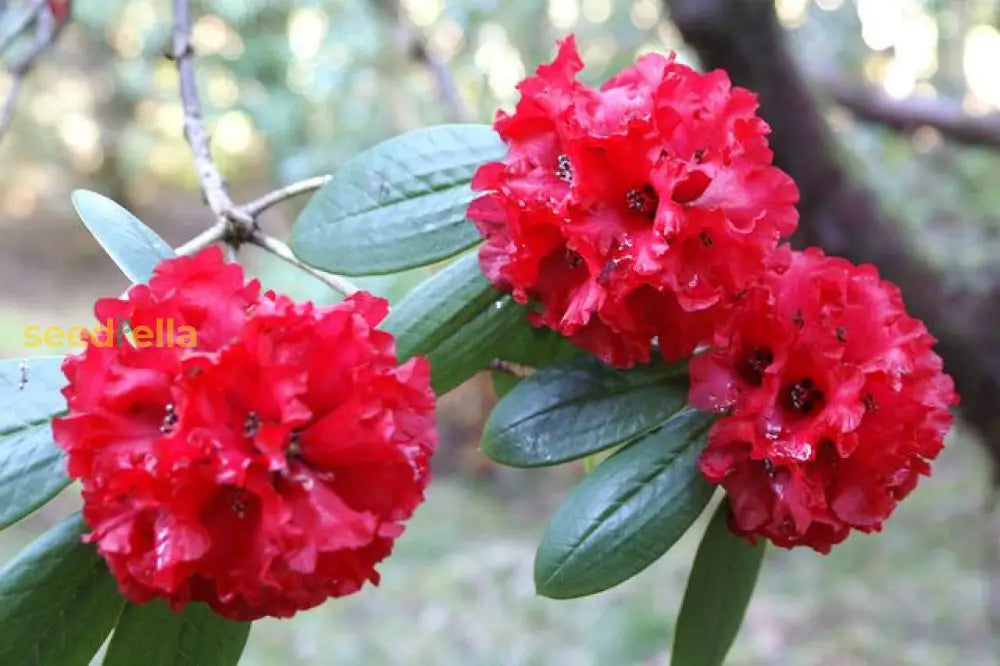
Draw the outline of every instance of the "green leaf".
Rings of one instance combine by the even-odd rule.
[[[728,527],[729,503],[725,499],[715,513],[700,543],[689,578],[677,623],[672,659],[673,666],[720,666],[738,632],[755,585],[765,550],[765,542],[761,540],[755,545],[750,545],[747,541],[732,534]]]
[[[242,654],[252,623],[231,621],[217,614],[207,604],[191,603],[180,613],[175,613],[162,601],[156,600],[143,605],[127,604],[110,642],[103,666],[133,666],[137,664],[144,666],[236,666]]]
[[[574,598],[605,590],[632,577],[663,555],[685,532],[707,504],[715,488],[702,479],[697,463],[712,416],[685,409],[659,429],[634,442],[603,461],[581,481],[553,517],[539,545],[533,570],[538,594],[557,599]]]
[[[392,308],[382,327],[396,336],[397,354],[401,362],[415,355],[426,355],[438,347],[445,340],[477,315],[500,299],[501,295],[495,291],[480,270],[476,253],[462,257],[420,283],[399,303]]]
[[[331,181],[315,193],[294,224],[291,239],[292,251],[304,262],[332,272],[347,275],[383,274],[430,264],[457,254],[480,240],[480,234],[465,216],[466,208],[475,196],[469,185],[476,168],[483,163],[501,159],[507,149],[492,128],[486,125],[452,124],[414,130],[379,144],[349,160],[333,177]]]
[[[172,248],[154,232],[131,213],[112,200],[89,190],[75,190],[72,196],[73,205],[87,228],[124,274],[131,280],[138,283],[147,282],[152,275],[154,268],[164,259],[174,256]]]
[[[0,529],[7,527],[30,513],[49,500],[69,483],[64,471],[64,455],[52,439],[50,419],[65,409],[65,401],[60,391],[66,382],[61,370],[62,357],[49,356],[26,359],[8,359],[0,361],[0,452]]]
[[[524,315],[520,306],[494,290],[479,269],[477,256],[473,253],[462,257],[415,287],[390,313],[382,327],[396,336],[397,352],[400,362],[417,355],[427,356],[432,368],[432,384],[437,394],[442,394],[458,385],[480,370],[486,369],[503,341]]]
[[[80,541],[86,526],[78,514],[65,520],[32,543],[0,571],[0,664],[15,666],[86,666],[104,641],[122,611],[124,602],[111,575],[93,546]]]
[[[480,371],[488,369],[492,361],[500,356],[503,341],[520,325],[524,316],[524,308],[505,295],[481,311],[434,349],[427,354],[432,370],[432,385],[438,396],[446,393],[464,382]]]
[[[579,356],[562,363],[544,368],[519,383],[494,409],[485,427],[482,448],[489,457],[504,464],[520,467],[546,466],[584,457],[590,454],[631,440],[656,427],[683,408],[688,398],[684,365],[669,365],[657,362],[625,371],[616,370],[589,356]]]
[[[496,351],[497,358],[534,369],[568,357],[583,353],[568,340],[549,328],[532,326],[528,318],[528,308],[523,308],[522,322],[516,327]],[[502,371],[494,370],[491,375],[494,390],[498,397],[503,397],[508,393],[521,381],[521,377]]]

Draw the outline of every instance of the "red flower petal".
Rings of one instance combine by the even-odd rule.
[[[244,282],[242,271],[214,250],[162,262],[148,286],[135,286],[124,300],[104,299],[97,304],[97,316],[125,318],[133,328],[171,318],[197,329],[197,346],[134,347],[124,339],[105,344],[96,336],[79,356],[66,359],[68,414],[52,423],[56,441],[68,454],[70,475],[81,480],[89,536],[108,563],[125,595],[138,602],[161,596],[177,608],[194,599],[207,602],[220,613],[235,620],[288,615],[379,581],[374,566],[389,554],[403,523],[420,503],[430,478],[429,458],[435,448],[434,403],[426,360],[417,358],[397,366],[392,336],[375,328],[388,312],[385,300],[361,292],[328,309],[295,303],[274,293],[260,294],[257,282]]]
[[[729,324],[716,334],[716,346],[690,361],[691,401],[697,407],[726,414],[714,424],[700,464],[705,477],[727,489],[733,511],[732,529],[751,539],[759,535],[785,547],[806,545],[824,553],[854,530],[875,531],[929,469],[928,461],[937,455],[953,419],[948,409],[957,402],[952,382],[931,350],[934,340],[919,322],[907,316],[896,287],[880,280],[872,267],[857,267],[814,249],[795,254],[783,248],[772,258],[773,270],[741,302]]]

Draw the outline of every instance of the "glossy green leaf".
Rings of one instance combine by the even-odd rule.
[[[687,386],[684,366],[657,362],[625,371],[614,369],[585,354],[542,369],[521,382],[496,406],[485,427],[481,449],[492,459],[511,466],[528,467],[551,465],[579,458],[631,440],[656,427],[683,408],[687,400]]]
[[[411,131],[381,143],[349,160],[333,176],[332,180],[315,193],[294,224],[291,239],[292,250],[304,262],[332,272],[348,275],[384,274],[433,263],[454,255],[479,241],[481,236],[465,216],[466,208],[475,196],[469,185],[476,168],[483,163],[501,159],[507,150],[494,130],[487,125],[454,124],[429,127]]]
[[[477,258],[474,253],[462,257],[415,287],[391,312],[382,327],[396,336],[397,352],[400,362],[416,355],[426,355],[431,363],[433,388],[440,394],[447,392],[479,371],[487,368],[499,345],[523,316],[522,308],[494,290],[479,269]]]
[[[583,353],[568,340],[549,328],[532,326],[528,318],[529,308],[523,308],[522,320],[496,351],[497,358],[531,369],[536,369],[565,358]],[[521,380],[520,376],[495,369],[491,374],[494,391],[500,397],[506,396]]]
[[[27,547],[0,571],[0,664],[23,666],[86,666],[104,641],[121,613],[124,603],[113,579],[93,545],[80,542],[85,526],[79,515],[74,515],[47,532]]]
[[[52,417],[65,409],[65,401],[59,390],[66,384],[61,368],[62,357],[49,356],[24,359],[8,359],[0,361],[0,464],[0,530],[24,517],[49,500],[70,482],[64,471],[65,461],[63,452],[53,442],[50,423]]]
[[[161,601],[153,601],[143,605],[127,604],[111,639],[103,666],[233,666],[237,665],[247,640],[252,623],[231,621],[219,615],[204,603],[190,603],[181,613],[175,613]]]
[[[602,591],[629,579],[663,555],[685,532],[707,504],[714,489],[700,474],[697,463],[712,416],[686,409],[672,418],[661,428],[632,443],[600,463],[587,475],[559,508],[549,524],[537,551],[534,572],[536,590],[543,596],[561,599],[578,597]]]
[[[477,256],[473,253],[462,257],[420,283],[399,303],[392,308],[382,327],[395,335],[399,360],[403,361],[415,355],[426,355],[438,347],[451,335],[501,298],[500,294],[494,290],[479,268]]]
[[[505,295],[481,311],[434,349],[427,354],[432,370],[432,386],[438,395],[446,393],[464,382],[480,371],[488,369],[493,360],[500,357],[502,343],[519,325],[524,315],[524,308]]]
[[[154,232],[131,213],[115,202],[97,193],[85,190],[75,190],[72,196],[73,205],[85,225],[101,246],[130,280],[141,283],[149,280],[155,267],[164,259],[174,256],[172,248]]]
[[[765,551],[765,541],[759,540],[755,546],[732,534],[728,527],[729,501],[723,501],[715,513],[700,543],[689,578],[677,623],[672,659],[673,666],[721,666],[741,624],[756,582]]]

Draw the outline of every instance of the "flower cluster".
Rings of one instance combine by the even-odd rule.
[[[374,328],[387,313],[387,302],[362,292],[332,307],[320,308],[261,291],[257,281],[245,282],[240,266],[225,263],[216,247],[196,255],[163,261],[148,285],[133,286],[125,300],[103,299],[96,304],[97,319],[125,321],[133,328],[166,319],[197,330],[196,348],[89,344],[81,355],[66,359],[68,415],[53,422],[56,441],[68,454],[69,475],[82,481],[85,519],[92,530],[87,539],[95,543],[128,598],[141,602],[154,597],[165,597],[176,609],[191,600],[205,601],[224,616],[240,620],[289,615],[333,597],[350,594],[380,577],[373,567],[389,554],[403,523],[423,499],[436,438],[428,364],[421,358],[397,365],[392,335]]]
[[[751,92],[732,86],[724,71],[702,74],[659,54],[647,54],[596,90],[575,81],[582,66],[572,36],[561,43],[556,59],[519,85],[521,98],[513,114],[499,113],[494,126],[509,148],[505,160],[480,166],[473,180],[473,189],[485,193],[473,202],[468,213],[486,239],[480,251],[480,264],[490,281],[520,302],[538,304],[532,321],[556,330],[606,362],[622,367],[649,360],[654,341],[665,359],[686,357],[725,321],[737,297],[757,279],[769,252],[796,228],[798,190],[790,178],[774,166],[766,138],[769,128],[756,114],[757,100]]]
[[[692,404],[724,415],[712,427],[700,464],[703,474],[729,492],[732,529],[750,539],[761,536],[783,546],[808,545],[824,553],[854,530],[876,531],[940,451],[957,397],[923,324],[907,315],[897,288],[881,280],[874,268],[824,256],[816,249],[796,253],[778,243],[796,228],[797,186],[771,163],[766,124],[756,116],[756,99],[750,92],[731,86],[724,71],[699,74],[667,57],[648,54],[595,90],[574,80],[582,65],[571,37],[561,44],[556,59],[519,84],[521,98],[512,114],[499,113],[494,126],[509,148],[505,160],[480,167],[472,184],[481,193],[468,211],[486,240],[480,251],[481,268],[494,285],[533,307],[533,322],[556,330],[606,362],[623,368],[649,359],[654,346],[670,361],[703,349],[690,363]]]
[[[927,461],[936,457],[953,420],[948,408],[957,402],[951,378],[943,373],[941,359],[931,351],[934,341],[921,322],[907,316],[897,287],[880,279],[874,266],[856,266],[815,249],[795,253],[783,248],[772,257],[773,266],[760,285],[748,293],[730,324],[716,335],[716,348],[695,357],[690,364],[692,402],[695,406],[727,414],[714,424],[700,465],[705,477],[726,487],[733,511],[732,528],[745,535],[759,534],[782,546],[807,545],[823,553],[847,537],[851,528],[866,532],[875,531],[930,468]]]

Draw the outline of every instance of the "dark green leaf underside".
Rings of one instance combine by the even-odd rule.
[[[738,632],[755,585],[765,551],[765,542],[761,540],[754,545],[732,534],[728,527],[729,503],[724,500],[715,513],[703,536],[696,555],[677,622],[672,659],[673,666],[721,666],[730,647]]]

